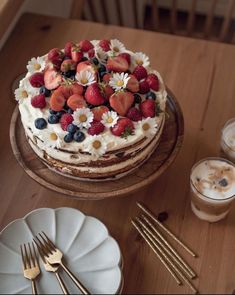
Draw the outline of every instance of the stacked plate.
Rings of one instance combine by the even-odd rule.
[[[31,212],[26,216],[11,223],[0,233],[0,294],[32,294],[30,281],[26,280],[23,276],[22,269],[22,263],[20,253],[20,244],[31,242],[33,237],[43,230],[53,240],[58,248],[63,252],[66,263],[72,271],[80,280],[92,294],[114,294],[121,293],[123,284],[121,265],[122,265],[121,253],[118,244],[109,234],[107,229],[104,224],[97,219],[89,216],[86,216],[78,210],[70,208],[65,208],[53,209],[43,208]],[[40,278],[36,281],[39,294],[62,294],[61,290],[54,274],[46,272],[42,264]],[[69,290],[70,294],[81,294],[76,287],[70,280],[66,274],[62,272],[61,274]]]

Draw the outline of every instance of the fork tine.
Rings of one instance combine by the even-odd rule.
[[[50,250],[51,251],[55,251],[56,249],[54,245],[53,244],[46,235],[42,232],[45,236],[44,238],[40,232],[39,234],[40,236],[44,242]]]
[[[34,251],[35,264],[38,268],[39,265],[38,256],[36,251],[34,243],[32,241],[33,253]]]
[[[36,267],[35,260],[34,256],[31,249],[30,243],[28,243],[29,255],[31,263],[32,266],[33,264],[33,267]]]
[[[40,249],[44,256],[48,257],[49,252],[48,251],[43,244],[38,238],[37,235],[34,240],[33,238],[33,240],[36,245],[39,251],[39,249]]]
[[[26,268],[26,264],[24,255],[22,245],[20,245],[21,254],[24,271]]]
[[[44,254],[43,254],[41,249],[39,248],[38,247],[38,252],[41,259],[42,259],[43,263],[47,263],[46,262]]]
[[[26,268],[31,268],[31,265],[29,257],[27,251],[26,244],[24,244],[25,259],[26,261]]]
[[[52,248],[41,234],[42,233],[37,234],[41,237],[39,238],[38,236],[38,238],[44,246],[44,247],[47,251],[47,253],[48,251],[51,255],[53,250]]]
[[[45,232],[42,231],[43,236],[44,235],[48,242],[51,246],[51,248],[52,246],[54,250],[56,250],[56,246],[54,244],[48,237],[45,233]]]

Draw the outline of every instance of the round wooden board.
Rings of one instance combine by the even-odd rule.
[[[47,188],[74,198],[83,199],[99,199],[122,196],[136,191],[156,180],[169,166],[175,158],[182,145],[184,130],[184,124],[183,115],[177,100],[171,92],[167,90],[168,93],[166,121],[159,145],[149,160],[133,173],[121,179],[117,180],[102,182],[93,182],[81,181],[63,176],[52,171],[45,166],[31,148],[27,141],[21,121],[18,106],[16,107],[12,116],[10,128],[10,139],[14,155],[27,174],[39,183]]]

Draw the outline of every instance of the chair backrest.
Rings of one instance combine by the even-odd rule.
[[[234,26],[235,21],[232,22],[235,9],[235,0],[209,0],[204,2],[197,0],[185,0],[185,7],[183,8],[184,16],[184,20],[186,14],[186,21],[182,22],[182,9],[178,0],[169,0],[167,8],[169,12],[168,14],[163,13],[162,5],[163,1],[155,0],[148,1],[144,0],[73,0],[71,15],[72,18],[82,18],[97,22],[101,22],[107,24],[116,24],[122,26],[129,26],[137,28],[154,30],[174,34],[206,39],[210,39],[218,41],[235,43],[235,28],[232,32],[232,24]],[[150,25],[146,26],[145,21],[145,7],[151,3],[150,14],[146,17],[151,19]],[[162,22],[167,23],[167,29],[162,27]],[[204,4],[203,11],[199,10],[200,4]],[[219,7],[220,15],[215,14]]]

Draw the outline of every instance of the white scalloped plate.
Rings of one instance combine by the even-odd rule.
[[[23,218],[14,221],[7,226],[0,234],[0,294],[32,294],[30,281],[26,280],[22,274],[22,263],[19,248],[20,244],[32,241],[32,237],[41,231],[45,231],[63,253],[67,265],[88,289],[92,294],[115,294],[119,292],[123,285],[121,266],[121,255],[119,247],[117,243],[109,234],[107,229],[104,224],[97,219],[89,216],[86,216],[78,210],[70,208],[60,208],[56,209],[42,208],[31,212]],[[54,274],[46,272],[41,265],[41,275],[37,282],[38,292],[41,294],[60,294],[62,293]],[[60,272],[68,288],[70,294],[80,294],[80,291],[73,284],[65,273]]]

